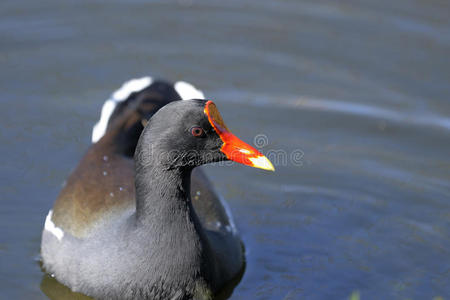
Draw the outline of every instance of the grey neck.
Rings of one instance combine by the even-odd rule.
[[[151,155],[147,155],[135,160],[136,178],[135,182],[136,186],[136,225],[139,226],[151,227],[152,230],[162,230],[164,234],[169,230],[181,230],[189,228],[194,229],[198,234],[202,234],[202,227],[192,206],[190,195],[190,189],[191,173],[192,169],[179,167],[175,168],[169,168],[158,161],[155,161]],[[155,157],[160,157],[156,154]]]
[[[152,242],[148,247],[152,249],[153,255],[158,261],[158,270],[163,277],[175,279],[179,282],[195,282],[205,280],[209,282],[215,275],[215,259],[204,230],[193,208],[190,197],[190,178],[192,169],[179,167],[175,168],[168,168],[158,162],[152,161],[151,156],[146,155],[144,159],[135,159],[136,169],[136,225],[138,230],[144,236],[148,234]]]
[[[137,145],[134,157],[135,165],[136,210],[136,216],[137,226],[150,226],[155,230],[160,229],[166,231],[168,225],[174,226],[178,225],[181,227],[187,225],[186,222],[193,225],[197,231],[201,231],[201,226],[197,219],[190,200],[190,179],[192,168],[180,166],[173,166],[174,159],[170,156],[171,151],[163,147],[157,136],[153,135],[151,130],[153,126],[147,127],[143,132]],[[158,132],[158,128],[154,129]]]
[[[180,168],[173,169],[169,169],[159,164],[150,162],[145,164],[136,161],[136,218],[138,226],[144,226],[171,223],[179,216],[186,218],[195,225],[201,225],[196,223],[197,218],[192,208],[190,197],[190,182],[191,170],[184,170]]]

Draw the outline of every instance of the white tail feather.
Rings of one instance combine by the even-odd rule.
[[[179,81],[175,83],[174,87],[177,92],[183,100],[198,99],[205,99],[205,97],[202,91],[198,89],[197,89],[192,85],[186,82],[182,81]]]
[[[102,107],[100,119],[93,127],[92,136],[92,143],[95,143],[102,138],[106,131],[109,120],[117,104],[127,99],[132,93],[141,91],[151,85],[153,80],[150,76],[130,80],[126,82],[107,99]],[[175,83],[174,88],[183,100],[194,99],[204,99],[205,97],[202,91],[196,88],[192,85],[183,81],[179,81]]]
[[[134,79],[128,81],[123,84],[120,89],[116,90],[108,100],[106,100],[102,108],[100,120],[94,125],[92,133],[92,143],[95,143],[105,134],[109,120],[117,104],[127,99],[132,93],[141,91],[151,85],[153,79],[147,76],[142,78]]]

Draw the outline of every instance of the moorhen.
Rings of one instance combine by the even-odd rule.
[[[247,165],[268,170],[274,170],[270,161],[257,150],[240,140],[230,132],[212,101],[203,99],[179,100],[193,98],[204,98],[202,92],[186,82],[171,83],[146,77],[130,81],[112,95],[103,106],[100,120],[94,128],[92,139],[94,142],[71,175],[46,218],[42,236],[41,251],[43,267],[59,281],[73,290],[98,299],[211,299],[228,282],[239,273],[244,263],[241,241],[235,230],[232,218],[201,169],[194,167],[213,162],[231,160]]]

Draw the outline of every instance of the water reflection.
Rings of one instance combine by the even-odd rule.
[[[82,294],[73,292],[67,287],[60,283],[53,277],[47,274],[43,274],[40,286],[41,290],[49,299],[56,300],[93,300],[93,298],[88,297]]]

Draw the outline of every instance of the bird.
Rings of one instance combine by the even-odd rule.
[[[171,82],[146,76],[126,82],[103,104],[100,119],[93,128],[92,143],[78,165],[70,175],[45,219],[41,242],[41,256],[44,270],[73,291],[98,299],[212,299],[231,280],[237,276],[244,264],[243,246],[227,204],[215,191],[211,183],[199,166],[210,163],[229,160],[253,167],[274,171],[273,165],[261,152],[236,137],[225,124],[214,102],[205,98],[202,91],[185,81]]]

